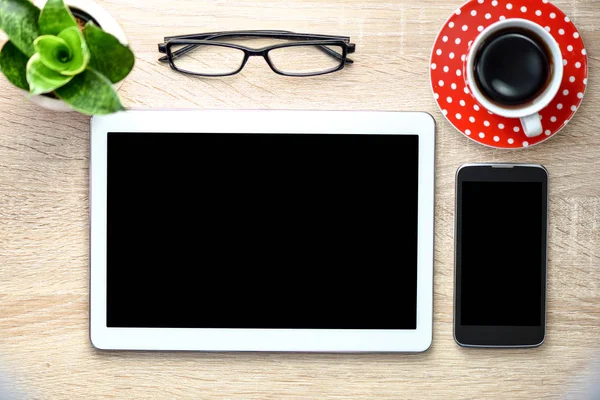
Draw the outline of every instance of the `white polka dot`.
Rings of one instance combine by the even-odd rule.
[[[457,87],[456,83],[452,83],[451,86],[452,90],[456,90],[457,88]]]
[[[545,26],[546,31],[549,32],[551,31],[551,28],[549,26]]]
[[[513,129],[514,132],[519,132],[520,131],[520,127],[515,126]]]
[[[587,53],[586,49],[584,49],[586,48],[582,49],[581,53],[583,54],[581,55],[586,55]]]
[[[521,10],[522,13],[525,13],[527,11],[527,7],[523,6],[522,6],[520,10]]]
[[[446,74],[449,70],[449,67],[448,66],[444,66],[443,69],[443,70]]]
[[[431,64],[431,69],[434,70],[437,68],[437,65],[434,63]]]
[[[557,103],[557,109],[559,109],[559,110],[563,109],[563,104],[559,103],[558,105]]]
[[[575,82],[575,77],[573,76],[572,75],[569,79],[569,80],[571,83]]]
[[[570,19],[567,15],[564,20],[565,20],[565,22],[569,23],[570,21]]]
[[[577,108],[574,104],[572,107],[571,105],[571,111],[575,112],[576,110],[577,112]]]
[[[469,27],[467,25],[463,25],[462,28],[463,31],[467,31]]]
[[[493,142],[499,142],[500,140],[499,136],[494,136],[493,140],[495,141]]]
[[[556,122],[557,121],[557,117],[555,116],[553,116],[550,118],[551,122]]]
[[[461,61],[463,61],[463,63],[466,59],[466,55],[464,54],[462,55],[461,56]]]
[[[488,114],[492,115],[494,114],[490,111],[486,111],[488,112]]]
[[[526,141],[523,142],[523,147],[528,147],[529,145],[530,144]]]
[[[582,99],[584,96],[582,92],[578,92],[580,93],[577,93],[577,97],[580,99]]]
[[[449,55],[450,60],[451,59],[454,59],[455,57],[455,55],[452,51]]]
[[[463,100],[460,100],[460,105],[464,107],[466,104],[467,103]]]
[[[571,121],[568,120],[564,121],[563,125],[564,124],[565,126]]]
[[[575,66],[577,69],[581,68],[581,63],[580,62],[576,62]]]
[[[461,43],[461,39],[460,38],[456,38],[455,43],[456,45],[457,43],[457,45]]]
[[[438,83],[439,86],[443,87],[444,85],[444,81],[442,80],[441,79]]]
[[[470,48],[473,42],[472,40],[468,42],[468,47]]]
[[[563,95],[566,96],[569,94],[569,90],[565,89],[563,92]]]
[[[556,14],[555,13],[551,13],[549,14],[551,19],[555,19],[556,18]]]
[[[512,145],[514,143],[514,139],[510,138],[508,139],[508,143]]]
[[[573,36],[575,39],[579,38],[579,33],[577,32],[576,31],[573,35]]]
[[[535,14],[538,16],[541,16],[542,14],[543,13],[539,10],[536,10]]]
[[[462,119],[462,115],[459,113],[458,112],[455,116],[457,120],[458,118],[458,120]]]
[[[560,28],[562,29],[559,29],[558,33],[561,35],[564,35],[565,33],[564,29]]]
[[[449,28],[453,28],[455,26],[454,22],[451,22],[448,24]]]
[[[547,136],[550,136],[551,134],[551,132],[548,128],[545,132],[546,137]]]
[[[501,123],[498,125],[498,128],[502,130],[503,129],[505,128],[505,125]]]
[[[479,136],[481,139],[485,138],[485,133],[481,132],[480,131]]]
[[[474,108],[475,111],[479,111],[480,109],[480,108],[476,103],[473,108]]]
[[[456,15],[460,15],[462,11],[460,10],[462,9],[457,9],[455,12]]]
[[[469,136],[471,135],[471,131],[468,129],[466,129],[465,132],[466,135]]]
[[[484,2],[484,0],[478,0],[479,5],[480,4],[483,4]]]
[[[584,85],[587,85],[588,81],[588,80],[586,77],[583,81]]]
[[[436,53],[438,56],[442,54],[442,50],[441,49],[437,49],[436,52]]]
[[[498,1],[497,0],[493,0],[491,4],[492,4],[492,6],[496,7],[498,5]]]
[[[504,19],[505,21],[506,17],[502,15],[502,16],[499,17],[499,20],[503,21]]]
[[[443,42],[447,42],[449,38],[447,37],[449,36],[443,36],[442,40]]]
[[[567,48],[567,49],[569,52],[573,51],[573,46],[572,45],[568,45]]]
[[[506,6],[507,9],[510,10],[513,8],[512,4],[510,3],[509,2]]]
[[[489,127],[490,126],[490,122],[486,120],[485,122],[484,120],[484,126]]]
[[[568,63],[569,62],[565,59],[563,59],[563,64],[565,67]]]
[[[442,112],[445,117],[448,113],[449,112],[445,109],[443,109]]]
[[[471,16],[476,16],[477,15],[477,11],[476,10],[472,10],[471,12]]]
[[[446,101],[449,103],[452,103],[453,99],[451,97],[447,97]]]
[[[480,25],[480,27],[479,25],[477,29],[480,33],[481,32],[484,30],[484,27]]]
[[[462,74],[461,70],[459,69],[456,70],[456,75],[459,76],[463,75]]]
[[[542,3],[547,4],[549,1],[550,0],[542,0]]]
[[[489,19],[487,20],[491,19],[492,15],[490,13],[486,13],[485,15],[485,19]]]
[[[475,118],[471,116],[470,118],[469,116],[469,120],[472,124],[473,123],[475,122]]]
[[[439,94],[438,93],[434,93],[434,97],[436,100],[439,99]]]

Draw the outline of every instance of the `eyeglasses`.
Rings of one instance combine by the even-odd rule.
[[[237,31],[208,33],[165,37],[164,42],[158,45],[158,52],[166,54],[157,61],[168,62],[171,68],[181,73],[209,77],[220,77],[234,75],[241,71],[251,56],[262,56],[275,73],[286,76],[313,76],[327,74],[341,70],[348,64],[352,64],[353,60],[347,58],[347,54],[355,52],[355,44],[350,43],[350,37],[292,33],[287,31],[263,30],[259,31]],[[273,45],[257,49],[226,42],[241,39],[279,39],[290,40],[290,42]]]

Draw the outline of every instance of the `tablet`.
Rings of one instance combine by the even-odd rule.
[[[435,123],[428,114],[379,112],[227,111],[129,111],[91,119],[91,239],[90,334],[93,345],[100,349],[157,350],[339,352],[420,352],[431,345],[432,331]]]

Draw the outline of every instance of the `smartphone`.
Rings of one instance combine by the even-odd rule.
[[[548,223],[548,172],[542,165],[508,164],[468,164],[459,168],[456,179],[455,274],[454,336],[457,343],[465,347],[536,347],[544,343],[546,328],[546,298]]]

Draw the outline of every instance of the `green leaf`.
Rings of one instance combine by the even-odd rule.
[[[104,31],[91,22],[88,22],[85,26],[83,32],[86,41],[90,51],[90,66],[107,77],[110,81],[114,83],[118,82],[127,76],[133,67],[135,60],[134,54],[129,47],[122,44],[112,35]]]
[[[71,58],[68,62],[68,68],[60,72],[65,75],[75,75],[80,73],[85,70],[89,62],[90,54],[82,33],[78,27],[72,27],[64,30],[58,35],[59,38],[64,40],[68,46],[71,52]]]
[[[72,53],[69,47],[65,41],[57,36],[48,35],[44,35],[39,37],[34,41],[34,45],[36,52],[45,66],[57,72],[61,72],[66,70],[69,68],[69,64],[72,58]]]
[[[116,92],[107,78],[95,70],[88,67],[84,72],[74,77],[73,80],[66,85],[56,90],[55,94],[75,110],[88,115],[97,115],[108,114],[119,111],[124,109]]]
[[[33,41],[39,36],[38,21],[40,10],[36,7],[28,0],[0,0],[0,29],[4,31],[11,41],[25,56],[30,57],[34,54],[34,50]]]
[[[36,54],[30,58],[27,64],[26,69],[27,80],[30,87],[30,94],[35,95],[51,92],[69,82],[74,77],[63,75],[47,67],[42,61],[39,54]]]
[[[12,84],[20,88],[29,91],[29,86],[26,77],[26,67],[28,59],[13,43],[9,41],[3,47],[0,53],[0,69]]]
[[[71,27],[78,27],[77,23],[70,11],[64,4],[63,0],[48,0],[43,9],[39,18],[39,27],[41,34],[50,35],[57,35],[64,30]]]

